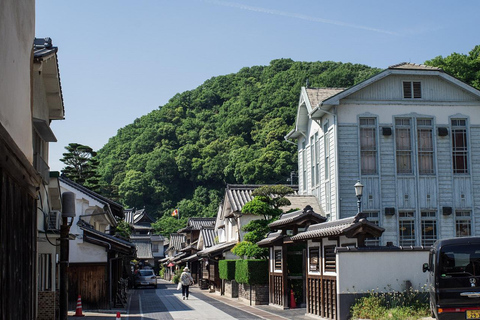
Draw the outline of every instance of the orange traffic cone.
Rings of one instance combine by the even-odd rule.
[[[82,306],[81,297],[79,294],[78,296],[76,310],[76,312],[74,316],[77,317],[82,317],[84,316],[82,312]]]
[[[116,317],[116,319],[120,319],[121,317],[120,312],[117,312]]]
[[[294,296],[294,292],[292,288],[291,291],[290,305],[290,309],[291,307],[292,309],[297,307],[296,304],[295,298]]]

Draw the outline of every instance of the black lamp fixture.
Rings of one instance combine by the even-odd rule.
[[[361,184],[360,180],[357,180],[357,183],[354,185],[356,197],[357,197],[357,206],[358,212],[356,213],[360,213],[361,211],[361,199],[363,194],[363,190],[364,186]]]

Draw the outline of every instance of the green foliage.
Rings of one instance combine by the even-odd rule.
[[[165,274],[166,269],[164,265],[162,264],[161,263],[159,273],[159,277],[163,279]]]
[[[172,278],[172,282],[175,284],[178,284],[180,280],[181,273],[183,272],[183,268],[181,269],[179,269],[175,270],[174,274]]]
[[[270,230],[268,226],[268,224],[272,221],[268,220],[264,220],[262,219],[260,220],[253,220],[251,221],[247,224],[242,227],[243,231],[247,232],[244,237],[244,240],[250,242],[255,243],[265,238],[265,236]]]
[[[255,243],[254,243],[247,241],[244,241],[237,243],[231,250],[232,253],[240,257],[255,258],[264,258],[268,257],[268,248],[261,248]]]
[[[154,228],[155,232],[159,234],[163,234],[164,236],[169,237],[171,233],[175,233],[180,229],[186,226],[188,218],[182,218],[178,219],[175,217],[165,215],[152,224],[152,228]]]
[[[236,260],[220,260],[218,265],[219,271],[219,276],[221,279],[230,280],[234,280],[235,278],[235,266]]]
[[[131,234],[131,229],[129,224],[124,220],[119,220],[118,222],[117,220],[116,233],[117,234],[125,238],[129,238]]]
[[[293,189],[287,186],[283,185],[265,185],[267,186],[262,186],[256,189],[252,192],[252,196],[257,197],[268,204],[272,207],[276,209],[282,206],[286,206],[291,204],[289,200],[285,196],[295,193]]]
[[[91,147],[75,143],[71,143],[64,148],[69,152],[63,153],[63,158],[59,160],[66,165],[61,171],[67,178],[96,192],[100,192],[100,177],[97,172],[97,168],[99,164],[98,160],[96,158],[97,154]]]
[[[297,147],[284,141],[284,136],[291,130],[295,120],[300,90],[308,78],[311,87],[337,86],[349,87],[380,71],[363,65],[328,62],[296,62],[289,59],[273,60],[268,66],[256,66],[243,68],[237,73],[211,78],[195,89],[177,94],[166,104],[120,129],[98,153],[99,171],[109,199],[119,199],[125,207],[144,207],[154,219],[168,216],[173,208],[179,208],[181,217],[185,218],[196,216],[212,217],[216,214],[226,183],[247,184],[268,184],[284,182],[297,167]],[[158,229],[165,236],[168,231]]]
[[[356,300],[356,301],[351,308],[352,319],[370,319],[374,320],[379,319],[413,320],[429,316],[429,304],[428,295],[423,291],[409,289],[402,292],[396,292],[392,291],[384,293],[374,291],[368,292],[368,294]]]
[[[262,284],[268,284],[268,260],[235,260],[235,282],[242,283],[251,285]]]
[[[444,58],[442,56],[438,56],[433,59],[426,61],[425,64],[431,66],[440,67],[447,73],[480,90],[480,45],[477,45],[470,51],[468,55],[464,54],[454,53]]]

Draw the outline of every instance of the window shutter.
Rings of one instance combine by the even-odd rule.
[[[413,97],[414,99],[418,99],[422,98],[421,93],[421,82],[413,82]]]
[[[409,82],[403,82],[403,90],[404,98],[407,99],[411,99],[412,97],[411,83]]]

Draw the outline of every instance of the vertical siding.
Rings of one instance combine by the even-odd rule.
[[[381,135],[381,128],[379,131],[379,171],[381,175],[381,199],[380,224],[385,230],[382,236],[383,245],[389,242],[397,243],[397,215],[391,216],[384,216],[384,208],[389,207],[397,208],[396,199],[396,178],[394,148],[395,141],[393,135],[387,136]],[[381,126],[391,127],[391,123],[386,125],[379,125]]]
[[[445,216],[442,213],[441,208],[445,206],[449,207],[453,207],[453,190],[452,173],[451,150],[451,141],[450,143],[451,136],[449,135],[445,137],[436,136],[437,155],[436,153],[438,171],[437,175],[439,195],[439,208],[438,213],[439,217],[439,235],[443,238],[450,237],[454,237],[455,235],[454,214]]]
[[[339,180],[339,198],[341,198],[340,205],[340,211],[338,219],[355,215],[357,212],[357,199],[355,195],[354,185],[360,177],[359,167],[358,142],[358,131],[356,125],[338,125],[338,145]]]
[[[480,148],[480,144],[476,142],[480,141],[480,127],[475,126],[470,128],[471,152],[472,179],[472,202],[474,223],[474,235],[480,235],[480,213],[477,209],[480,205]]]

